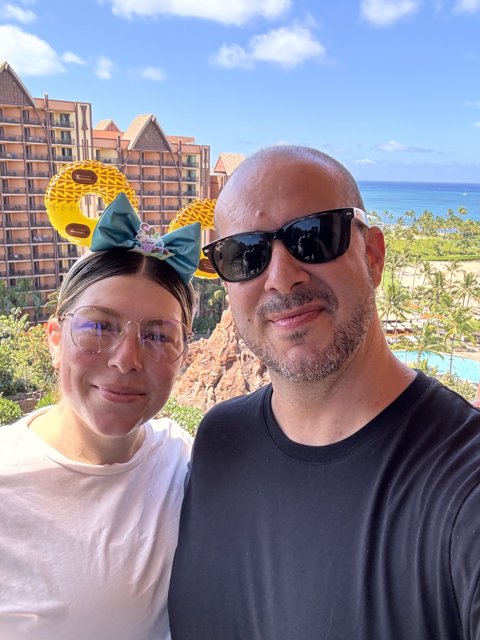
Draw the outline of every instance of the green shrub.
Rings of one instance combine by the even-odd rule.
[[[477,385],[474,384],[460,378],[454,374],[444,374],[435,376],[446,386],[455,391],[470,401],[474,400],[476,397]]]
[[[0,426],[3,425],[10,424],[14,422],[23,416],[23,412],[20,406],[16,401],[10,400],[6,398],[0,397]]]
[[[192,435],[194,435],[199,424],[204,415],[204,412],[197,408],[179,405],[175,398],[171,397],[158,415],[158,417],[167,417],[175,421],[188,431]]]
[[[45,407],[52,405],[58,402],[59,396],[58,398],[58,393],[56,390],[52,390],[45,393],[39,400],[36,404],[35,407],[36,410]]]

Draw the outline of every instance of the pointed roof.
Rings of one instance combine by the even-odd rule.
[[[96,129],[106,131],[111,131],[121,133],[121,131],[112,119],[102,119],[94,128]]]
[[[152,114],[143,114],[135,117],[123,135],[123,139],[128,140],[128,149],[164,151],[173,152],[165,134],[157,121],[156,117]]]
[[[5,61],[0,63],[0,104],[9,104],[19,106],[24,106],[35,107],[34,100],[23,83],[8,62]]]
[[[246,156],[242,154],[236,153],[220,153],[219,157],[214,167],[213,172],[216,173],[223,173],[230,176],[237,167],[245,160]]]

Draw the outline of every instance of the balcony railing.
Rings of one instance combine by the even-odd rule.
[[[1,123],[14,124],[21,124],[21,119],[19,118],[15,118],[3,115],[0,115],[0,121]]]
[[[52,120],[49,124],[53,127],[66,128],[74,128],[74,123],[69,122],[71,121]]]
[[[9,152],[0,150],[0,158],[15,160],[19,160],[24,158],[23,154],[16,152]]]
[[[47,144],[47,139],[43,137],[25,136],[25,137],[26,142],[37,143]]]
[[[75,139],[71,138],[67,139],[60,139],[53,137],[51,141],[53,145],[61,145],[68,146],[75,145]]]
[[[44,161],[48,161],[49,159],[48,155],[42,154],[36,154],[28,153],[27,151],[26,158],[27,160]]]

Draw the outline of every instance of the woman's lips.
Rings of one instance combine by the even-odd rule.
[[[120,387],[93,385],[104,399],[115,402],[131,402],[145,396],[145,393],[136,389]]]

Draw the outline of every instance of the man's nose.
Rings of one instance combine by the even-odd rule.
[[[298,284],[305,283],[310,281],[310,275],[306,268],[306,264],[296,259],[287,249],[281,240],[273,240],[272,253],[270,261],[266,271],[265,290],[275,290],[281,293],[288,293]]]

